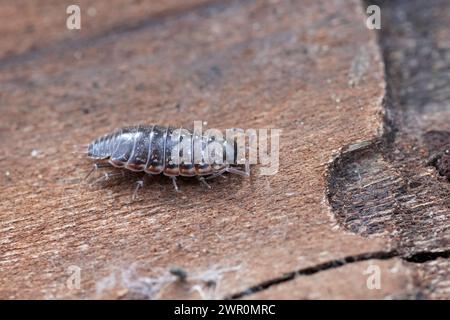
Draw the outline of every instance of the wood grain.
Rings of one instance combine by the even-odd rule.
[[[328,1],[175,1],[143,2],[95,1],[96,17],[90,17],[80,32],[64,29],[65,8],[55,7],[54,1],[42,1],[50,10],[43,16],[33,2],[25,18],[17,8],[6,4],[10,16],[18,17],[16,29],[0,18],[0,30],[8,30],[7,38],[16,41],[0,43],[0,166],[0,298],[16,299],[223,298],[244,292],[243,298],[349,298],[416,297],[425,279],[414,264],[395,257],[379,261],[377,254],[394,252],[396,243],[390,236],[364,236],[350,232],[338,223],[326,197],[329,165],[347,146],[378,139],[383,124],[385,88],[384,67],[375,32],[365,28],[363,5],[358,1],[337,1],[331,6]],[[131,199],[137,174],[90,187],[81,180],[91,168],[91,162],[71,153],[73,145],[85,143],[118,127],[140,123],[191,126],[194,120],[206,121],[209,128],[282,128],[279,172],[272,176],[260,176],[258,166],[254,167],[250,179],[233,176],[211,182],[212,190],[205,190],[200,184],[186,180],[180,181],[181,194],[174,192],[170,180],[159,177],[149,181],[135,200]],[[253,292],[247,289],[290,272],[361,254],[366,255],[364,261],[344,264],[341,271],[333,269]],[[389,279],[382,291],[369,290],[365,284],[368,261],[378,264]],[[187,281],[179,281],[169,270],[173,267],[183,268],[188,274]],[[74,268],[80,270],[80,288],[70,286]],[[82,13],[88,4],[81,1]]]

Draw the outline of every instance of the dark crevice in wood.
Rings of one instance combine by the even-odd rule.
[[[419,251],[436,251],[448,249],[448,237],[450,201],[448,179],[450,175],[448,149],[450,134],[446,129],[447,122],[441,120],[450,117],[450,96],[447,89],[450,84],[448,50],[442,49],[433,35],[446,26],[445,20],[440,14],[441,9],[449,6],[448,2],[441,0],[433,0],[426,6],[420,1],[377,2],[383,14],[382,29],[377,35],[384,60],[387,89],[384,105],[385,109],[384,134],[374,141],[348,147],[334,160],[329,169],[327,197],[338,222],[343,228],[362,236],[378,235],[390,237],[397,245],[397,250],[406,254]],[[436,168],[436,175],[429,171],[430,165]]]
[[[431,74],[432,63],[444,58],[424,52],[420,49],[427,46],[436,51],[438,47],[426,30],[442,27],[432,19],[436,12],[421,14],[423,1],[401,1],[378,2],[383,14],[382,32],[378,34],[386,69],[387,93],[384,102],[386,110],[383,127],[383,135],[375,140],[346,147],[330,166],[327,193],[330,204],[340,225],[353,232],[365,236],[376,234],[389,235],[397,245],[393,251],[366,253],[330,261],[310,267],[287,273],[275,278],[267,280],[240,292],[230,295],[227,299],[239,299],[295,279],[299,276],[307,276],[353,263],[368,260],[387,260],[393,258],[402,258],[405,262],[421,264],[441,258],[449,259],[447,227],[439,214],[433,213],[442,211],[442,215],[447,215],[450,204],[448,184],[437,175],[417,175],[431,165],[435,166],[441,176],[447,173],[446,160],[445,147],[450,141],[450,133],[429,125],[424,127],[422,119],[436,117],[435,110],[424,110],[423,105],[427,103],[441,104],[442,116],[447,116],[446,101],[450,101],[443,84],[450,84],[450,76]],[[416,41],[417,45],[414,49],[401,47],[404,37]],[[433,4],[440,7],[449,6],[443,0],[432,0]],[[438,82],[433,90],[422,86],[431,82]],[[408,63],[413,57],[418,59],[418,66]],[[405,71],[413,75],[400,76]],[[412,85],[406,80],[413,78]],[[431,163],[427,158],[434,155]],[[366,8],[370,3],[363,2]],[[407,91],[412,86],[414,91]]]
[[[434,36],[448,27],[448,20],[442,13],[445,8],[450,9],[450,2],[442,0],[432,0],[426,3],[417,0],[409,1],[400,0],[396,1],[376,1],[382,12],[382,29],[378,37],[384,60],[387,87],[384,101],[385,113],[382,136],[372,141],[345,148],[329,167],[327,198],[337,221],[344,228],[362,236],[377,235],[390,238],[403,261],[422,264],[423,273],[418,283],[426,297],[444,295],[449,286],[439,280],[447,267],[446,263],[438,264],[433,267],[425,263],[439,258],[448,259],[450,250],[448,242],[450,195],[450,134],[448,127],[450,116],[450,95],[447,89],[450,84],[449,70],[450,66],[449,49],[441,47],[440,40]],[[370,4],[366,0],[365,7]]]
[[[437,260],[435,259],[441,258],[448,259],[450,256],[450,250],[445,250],[447,251],[427,252],[418,252],[412,255],[403,258],[405,261],[415,263],[424,263],[430,261]]]
[[[224,299],[239,299],[267,289],[273,286],[287,282],[295,279],[299,276],[309,276],[324,271],[341,267],[348,264],[370,260],[388,260],[397,257],[411,263],[423,263],[441,258],[449,258],[450,254],[450,250],[439,252],[419,252],[406,256],[401,256],[399,252],[395,250],[390,251],[383,251],[359,254],[359,255],[348,256],[341,259],[333,260],[295,271],[287,273],[279,277],[264,281],[240,292],[228,296]]]

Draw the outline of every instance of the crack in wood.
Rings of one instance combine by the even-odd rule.
[[[394,258],[400,258],[407,262],[414,263],[423,263],[441,258],[450,258],[450,250],[433,252],[419,252],[405,256],[402,256],[396,249],[391,251],[381,251],[349,256],[339,259],[329,261],[309,267],[286,273],[279,277],[264,281],[237,293],[229,295],[224,299],[238,299],[266,290],[271,287],[277,285],[293,280],[300,276],[309,276],[321,272],[342,267],[348,264],[370,260],[388,260]]]

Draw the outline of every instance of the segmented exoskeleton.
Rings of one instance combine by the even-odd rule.
[[[88,146],[87,151],[88,156],[98,161],[94,168],[108,164],[133,171],[143,171],[152,175],[163,174],[171,178],[177,191],[176,176],[196,177],[203,183],[209,187],[205,180],[221,175],[225,172],[234,173],[249,177],[250,169],[247,161],[245,165],[245,170],[241,170],[235,167],[243,165],[238,163],[236,141],[230,142],[224,139],[219,145],[223,150],[223,161],[206,162],[208,145],[215,140],[194,134],[188,130],[156,125],[140,125],[120,129],[95,140]]]

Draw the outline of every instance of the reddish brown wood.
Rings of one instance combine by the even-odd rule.
[[[395,258],[379,261],[372,252],[391,252],[395,243],[389,236],[365,237],[349,232],[338,224],[326,198],[328,165],[347,145],[375,140],[379,135],[383,120],[385,85],[383,65],[375,33],[365,28],[363,9],[359,1],[340,1],[332,5],[326,0],[280,1],[183,1],[155,2],[96,1],[96,16],[88,16],[88,2],[80,1],[84,20],[81,32],[65,30],[65,8],[55,1],[27,2],[25,8],[5,3],[0,4],[0,31],[7,41],[0,42],[0,197],[0,298],[69,298],[219,298],[230,297],[251,287],[290,272],[365,253],[368,260],[294,279],[242,298],[364,298],[409,297],[420,291],[424,278],[415,264]],[[234,176],[213,182],[209,192],[196,182],[180,181],[181,194],[174,192],[170,180],[156,179],[148,183],[133,202],[131,197],[137,175],[90,187],[81,181],[91,167],[90,162],[71,153],[73,144],[82,144],[117,127],[136,124],[191,125],[194,120],[207,121],[210,128],[282,128],[279,172],[273,176],[260,176],[258,166],[249,180]],[[362,274],[370,263],[379,264],[388,282],[381,291],[367,289]],[[173,267],[183,268],[188,274],[186,281],[179,281],[169,270]],[[74,288],[71,275],[79,269],[81,277],[80,288]]]

